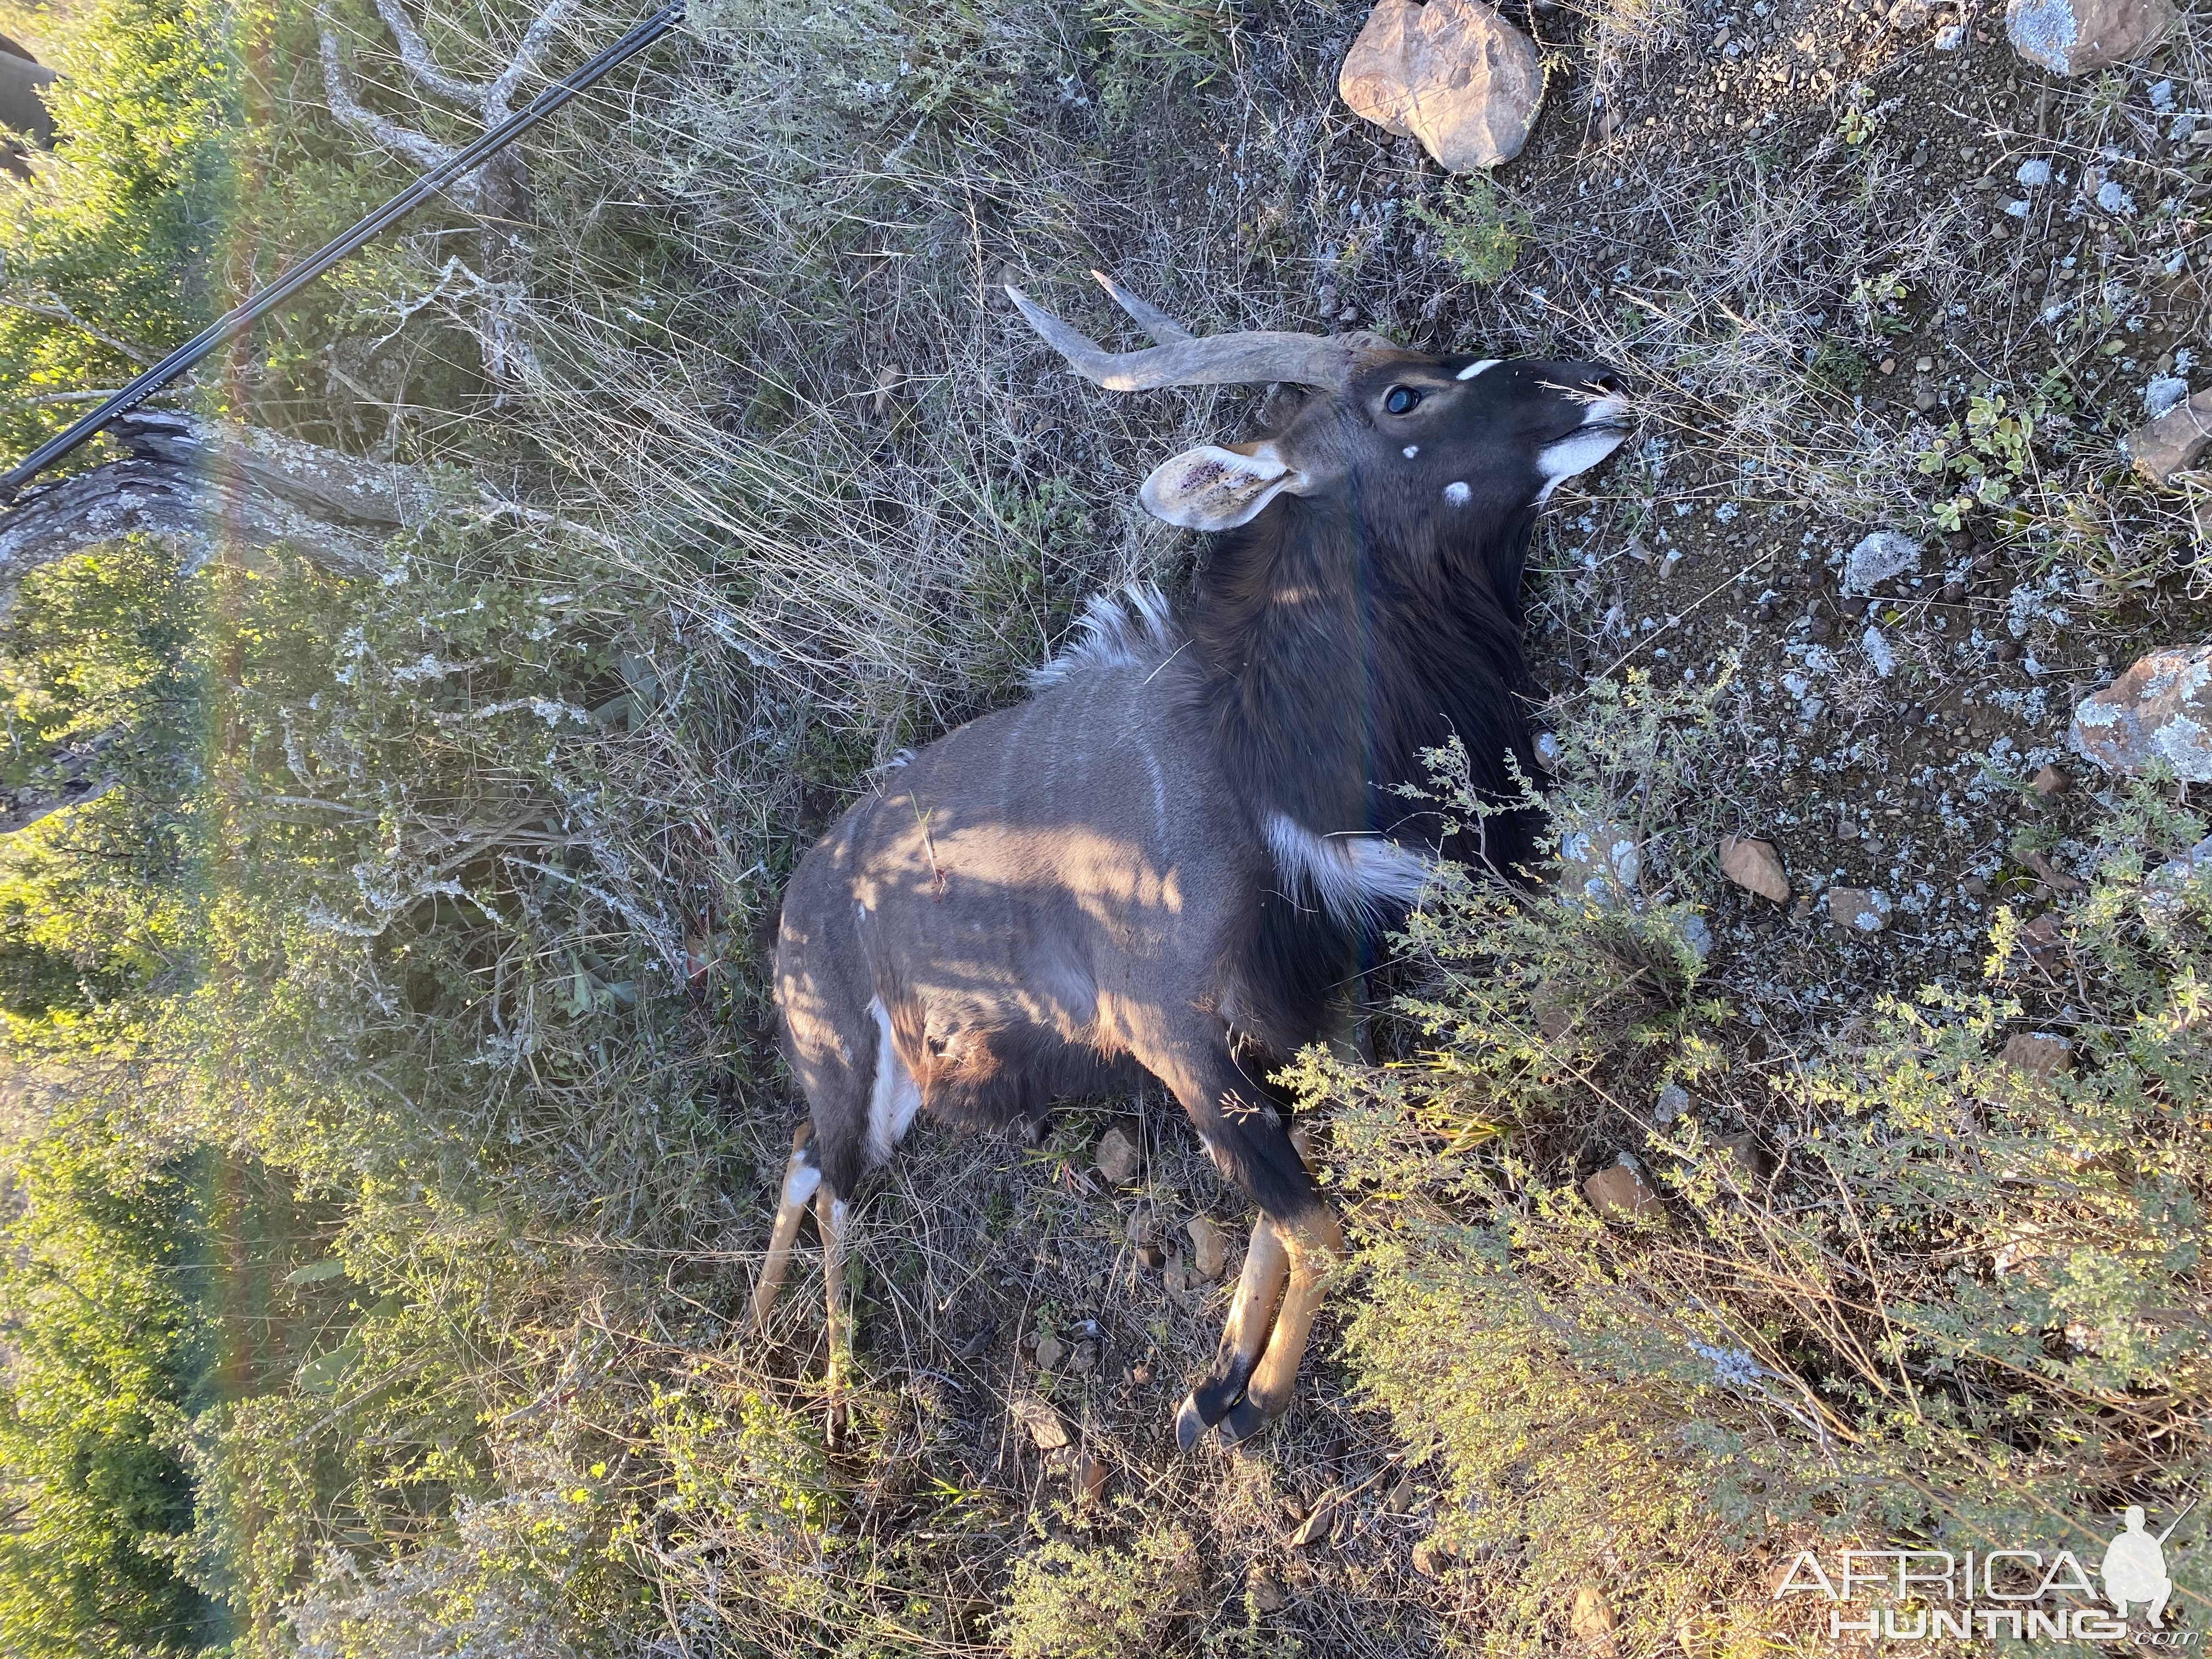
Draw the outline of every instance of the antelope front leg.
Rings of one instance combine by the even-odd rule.
[[[1212,1371],[1192,1389],[1177,1411],[1176,1420],[1176,1441],[1181,1450],[1189,1452],[1209,1428],[1220,1422],[1243,1392],[1263,1352],[1290,1270],[1290,1259],[1274,1224],[1262,1213],[1257,1217],[1233,1302],[1220,1340]]]
[[[821,1176],[808,1152],[811,1133],[811,1122],[802,1122],[796,1130],[769,1246],[751,1302],[747,1334],[762,1334],[788,1271],[793,1248],[804,1212],[819,1186]]]
[[[1323,1211],[1318,1222],[1301,1227],[1287,1240],[1288,1284],[1264,1352],[1252,1373],[1243,1397],[1231,1407],[1219,1423],[1218,1432],[1224,1442],[1232,1445],[1256,1434],[1287,1411],[1313,1320],[1322,1301],[1329,1278],[1346,1252],[1340,1228],[1334,1216]]]

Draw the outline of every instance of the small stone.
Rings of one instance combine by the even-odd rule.
[[[1918,570],[1921,547],[1913,538],[1894,531],[1884,530],[1872,532],[1854,545],[1845,556],[1842,583],[1845,593],[1867,594],[1880,582]]]
[[[1009,1407],[1017,1421],[1027,1431],[1034,1445],[1040,1450],[1048,1453],[1062,1450],[1071,1443],[1070,1436],[1058,1412],[1047,1401],[1027,1387],[1018,1387],[1010,1398]]]
[[[1934,360],[1928,356],[1922,356],[1915,360],[1914,368],[1916,372],[1923,374],[1932,372],[1935,367]]]
[[[1149,1243],[1134,1247],[1136,1256],[1141,1266],[1149,1271],[1159,1271],[1164,1268],[1167,1257],[1159,1245]]]
[[[1285,1541],[1290,1548],[1303,1548],[1317,1542],[1326,1542],[1331,1534],[1339,1509],[1339,1499],[1333,1492],[1322,1497]]]
[[[1746,1131],[1714,1138],[1711,1146],[1728,1160],[1734,1174],[1741,1180],[1763,1182],[1770,1169],[1770,1161],[1753,1133]]]
[[[2064,954],[2065,944],[2058,919],[2055,915],[2045,913],[2033,918],[2021,929],[2022,943],[2031,959],[2039,964],[2045,964]]]
[[[1924,413],[1931,410],[1937,405],[1938,397],[1932,392],[1923,390],[1916,393],[1913,399],[1913,404],[1916,410]]]
[[[1197,1278],[1205,1282],[1217,1281],[1225,1270],[1228,1241],[1226,1231],[1209,1218],[1201,1216],[1192,1218],[1185,1226],[1193,1247],[1192,1266]]]
[[[1586,1582],[1577,1587],[1569,1619],[1571,1632],[1595,1654],[1606,1656],[1615,1651],[1618,1618],[1600,1585]]]
[[[1848,619],[1856,620],[1864,615],[1869,607],[1869,599],[1863,595],[1846,595],[1839,601],[1838,608],[1840,613]]]
[[[2006,36],[2022,58],[2063,76],[2076,76],[2135,58],[2157,43],[2176,21],[2172,0],[2008,0],[2006,15]]]
[[[1458,1553],[1455,1546],[1444,1540],[1430,1537],[1417,1542],[1412,1552],[1412,1563],[1416,1571],[1425,1577],[1437,1577],[1448,1571]]]
[[[1418,1492],[1413,1476],[1407,1474],[1400,1477],[1389,1490],[1384,1501],[1385,1513],[1401,1516],[1411,1512],[1418,1500]]]
[[[1653,1213],[1664,1214],[1660,1197],[1645,1179],[1639,1163],[1626,1152],[1617,1154],[1615,1163],[1588,1178],[1583,1184],[1583,1194],[1595,1210],[1610,1218],[1630,1218]]]
[[[2054,764],[2046,763],[2039,769],[2033,778],[2031,786],[2037,795],[2047,800],[2066,793],[2071,787],[2071,779]]]
[[[2008,639],[1999,642],[1995,653],[1996,659],[2002,662],[2009,663],[2021,659],[2024,653],[2024,647],[2019,641]]]
[[[1255,1566],[1248,1574],[1246,1588],[1254,1612],[1265,1615],[1279,1612],[1288,1603],[1288,1594],[1280,1582],[1263,1568]]]
[[[1955,605],[1962,601],[1967,593],[1966,585],[1963,580],[1954,578],[1945,583],[1941,592],[1941,597],[1945,603]]]
[[[2015,1033],[2008,1038],[1999,1056],[2004,1064],[2045,1081],[2071,1070],[2071,1045],[2067,1040],[2041,1033]]]
[[[1990,890],[1987,882],[1978,875],[1970,874],[1960,882],[1960,888],[1968,896],[1977,898],[1985,897]]]
[[[1066,1352],[1065,1346],[1048,1332],[1038,1334],[1033,1352],[1039,1370],[1049,1371],[1057,1368]]]
[[[2141,475],[2154,483],[2166,484],[2176,472],[2194,465],[2212,439],[2212,388],[2178,403],[2122,440],[2122,447]]]
[[[2124,775],[2136,775],[2157,759],[2167,763],[2182,782],[2212,782],[2212,645],[2158,650],[2144,656],[2109,686],[2080,702],[2074,714],[2069,738],[2075,750],[2107,770]]]
[[[1545,80],[1540,58],[1531,40],[1480,0],[1380,0],[1351,47],[1339,74],[1338,92],[1354,112],[1399,137],[1413,137],[1448,170],[1460,173],[1494,167],[1520,153],[1537,116]]]
[[[1810,619],[1808,629],[1808,635],[1816,641],[1826,640],[1832,634],[1832,626],[1826,616],[1815,615]]]
[[[1878,889],[1831,887],[1826,893],[1828,912],[1833,921],[1856,933],[1869,935],[1883,931],[1893,905],[1887,894]]]
[[[1067,1370],[1071,1375],[1079,1377],[1091,1376],[1097,1367],[1100,1353],[1098,1344],[1090,1341],[1085,1341],[1079,1344],[1067,1362]]]
[[[1109,1479],[1109,1467],[1104,1460],[1086,1449],[1077,1454],[1071,1468],[1072,1481],[1074,1495],[1079,1503],[1095,1502],[1103,1492]]]
[[[1095,1166],[1110,1189],[1128,1186],[1141,1165],[1141,1151],[1134,1139],[1120,1127],[1109,1127],[1100,1139],[1093,1152]]]
[[[1771,843],[1760,838],[1723,836],[1718,851],[1721,872],[1739,887],[1778,903],[1788,902],[1792,890],[1778,853]]]
[[[1775,617],[1775,608],[1770,604],[1762,602],[1755,607],[1753,614],[1755,621],[1763,623],[1771,623]]]

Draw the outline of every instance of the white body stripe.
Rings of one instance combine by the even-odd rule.
[[[896,1048],[890,1018],[879,998],[872,998],[868,1008],[877,1023],[879,1038],[867,1123],[869,1163],[871,1168],[886,1161],[908,1131],[921,1104],[918,1086]]]
[[[1462,381],[1474,379],[1489,368],[1496,366],[1501,360],[1481,360],[1471,364],[1459,371],[1455,378]]]
[[[1308,896],[1334,917],[1352,924],[1386,919],[1386,913],[1417,900],[1430,878],[1432,860],[1376,835],[1322,836],[1299,825],[1285,813],[1269,814],[1266,827],[1267,842],[1278,870],[1295,892]]]

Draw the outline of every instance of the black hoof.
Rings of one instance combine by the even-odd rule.
[[[1275,1419],[1247,1397],[1238,1401],[1220,1419],[1217,1431],[1224,1444],[1233,1446],[1255,1437],[1271,1425]]]
[[[1202,1415],[1194,1393],[1187,1396],[1177,1409],[1175,1422],[1176,1443],[1179,1451],[1187,1454],[1193,1450],[1212,1425]]]

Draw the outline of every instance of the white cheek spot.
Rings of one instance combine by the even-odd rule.
[[[1459,371],[1455,378],[1462,381],[1474,379],[1489,368],[1496,366],[1501,360],[1480,360]]]
[[[1455,507],[1465,506],[1472,497],[1469,485],[1462,481],[1454,481],[1447,485],[1443,491],[1443,499],[1449,504]]]
[[[1403,447],[1401,453],[1405,459],[1411,459],[1416,457],[1419,452],[1419,445],[1407,445]]]

